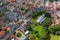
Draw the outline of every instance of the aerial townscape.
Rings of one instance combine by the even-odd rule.
[[[0,0],[0,40],[60,40],[60,0]]]

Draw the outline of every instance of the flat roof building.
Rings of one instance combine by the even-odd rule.
[[[37,20],[37,23],[41,24],[45,19],[45,14],[41,15]]]

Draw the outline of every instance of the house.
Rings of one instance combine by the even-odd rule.
[[[8,39],[12,40],[15,40],[14,35],[12,34],[10,34],[8,38],[5,40],[10,40]]]
[[[5,35],[5,31],[0,31],[0,38],[4,36]]]
[[[59,19],[60,22],[60,10],[57,10],[56,14],[58,19]]]
[[[4,22],[1,23],[2,27],[5,27],[6,26]]]
[[[0,18],[0,21],[2,21],[2,18]]]
[[[60,5],[60,1],[58,1],[58,5]]]
[[[14,6],[7,6],[8,10],[13,11],[15,9]]]
[[[44,2],[45,2],[44,0],[37,0],[37,1],[35,1],[34,5],[38,5],[40,3],[40,5],[44,5]],[[38,4],[37,3],[38,3]]]
[[[1,3],[3,0],[0,0]]]
[[[10,0],[8,1],[14,2],[17,0]]]
[[[49,6],[49,3],[51,2],[47,1],[45,2],[45,6]]]
[[[7,27],[2,27],[3,32],[6,28]]]
[[[25,14],[25,17],[30,17],[30,14]]]
[[[6,28],[4,25],[0,24],[0,31],[4,31]]]
[[[22,4],[22,0],[17,0],[15,1],[21,5]]]
[[[24,26],[26,27],[28,24],[29,23],[25,23]]]
[[[10,11],[6,13],[6,17],[13,21],[17,21],[18,14],[15,12]]]
[[[0,11],[5,9],[4,8],[3,6],[0,6]]]
[[[7,30],[10,31],[11,29],[12,28],[8,27]]]
[[[41,24],[45,19],[45,14],[41,15],[37,20],[37,23]]]

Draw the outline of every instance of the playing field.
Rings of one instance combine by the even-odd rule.
[[[60,36],[56,36],[51,34],[51,40],[60,40]]]

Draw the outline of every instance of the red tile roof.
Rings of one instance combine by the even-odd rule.
[[[12,34],[11,33],[10,38],[13,38],[15,36]]]
[[[14,2],[17,0],[10,0],[8,1]]]
[[[2,27],[2,30],[5,30],[6,28],[7,27]]]
[[[11,28],[9,27],[7,28],[8,32]]]
[[[13,34],[9,34],[9,37],[5,40],[9,40],[10,37],[10,39],[14,38],[14,35]]]
[[[0,18],[0,21],[2,21],[2,18]]]
[[[1,25],[2,23],[2,27],[5,27],[5,23],[2,22]]]
[[[0,31],[0,38],[4,36],[5,34],[5,32],[4,31]]]
[[[29,17],[31,15],[29,14],[25,14],[26,17]]]

